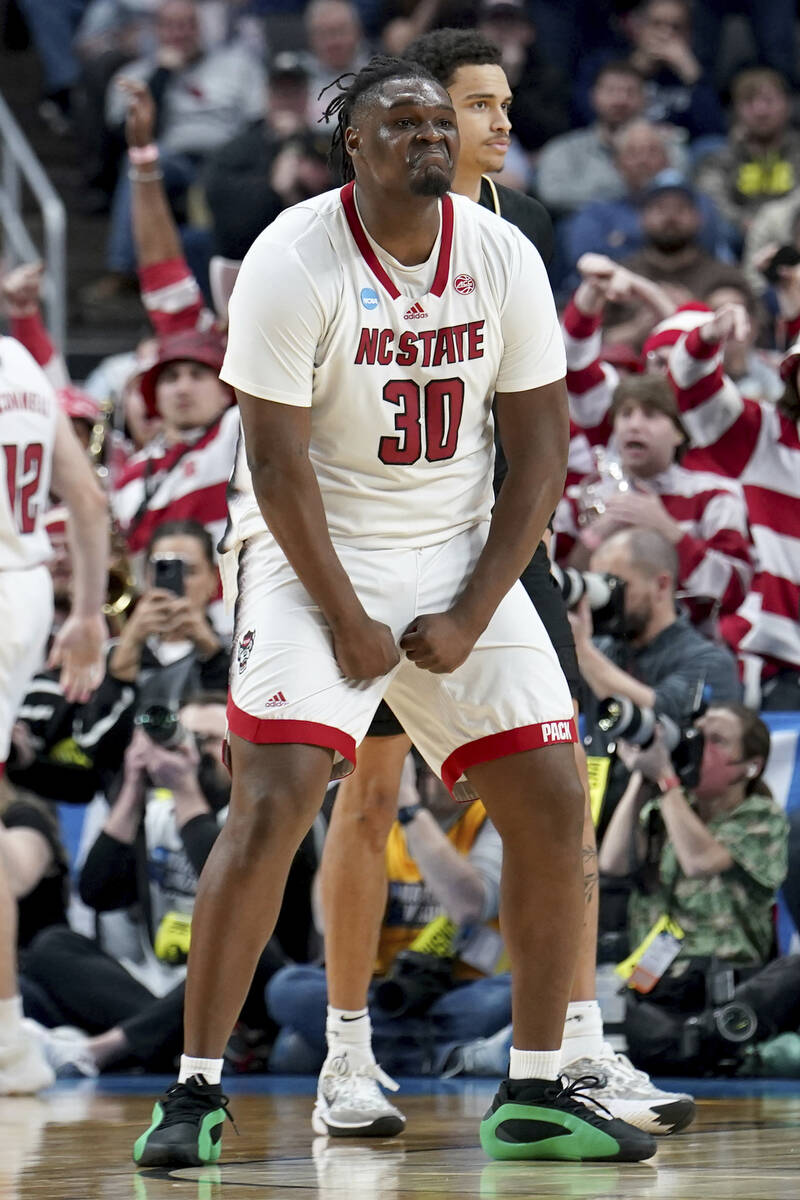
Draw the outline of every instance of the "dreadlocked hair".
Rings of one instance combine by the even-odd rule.
[[[393,79],[419,78],[437,82],[426,68],[405,58],[376,55],[357,74],[346,73],[336,79],[320,92],[320,97],[331,88],[336,87],[340,90],[328,104],[321,118],[327,123],[335,119],[336,126],[333,132],[328,161],[333,171],[338,172],[345,183],[354,178],[352,161],[345,147],[345,130],[352,125],[352,115],[356,105],[372,91],[377,90],[386,82]]]

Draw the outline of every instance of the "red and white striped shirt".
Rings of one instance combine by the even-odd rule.
[[[609,413],[614,391],[619,381],[619,373],[615,367],[601,360],[602,314],[586,315],[570,300],[562,316],[562,327],[567,359],[566,383],[572,421],[579,427],[589,446],[606,446],[611,436],[612,430]]]
[[[647,489],[658,494],[666,511],[685,533],[676,546],[679,560],[679,587],[694,623],[702,623],[718,605],[720,614],[733,613],[745,599],[752,575],[745,503],[741,489],[736,482],[716,473],[695,471],[673,462],[663,473],[646,480]],[[577,489],[570,488],[557,510],[554,522],[557,561],[565,562],[579,534]]]
[[[743,659],[757,655],[766,676],[783,667],[800,668],[800,439],[799,426],[771,404],[743,398],[731,380],[723,374],[721,345],[705,343],[694,329],[676,343],[670,356],[670,375],[676,391],[683,420],[695,448],[688,465],[693,469],[712,469],[742,483],[755,550],[756,571],[750,591],[737,612],[723,618],[722,633]]]
[[[162,337],[188,330],[204,330],[210,328],[215,322],[214,314],[206,306],[198,284],[184,258],[179,257],[140,267],[138,271],[142,301],[157,335]]]

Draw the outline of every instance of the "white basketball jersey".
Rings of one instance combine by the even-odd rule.
[[[287,209],[256,241],[244,260],[230,303],[229,341],[221,378],[242,391],[269,401],[312,408],[310,458],[317,474],[332,540],[372,548],[433,545],[488,518],[492,508],[493,428],[491,409],[494,393],[523,391],[553,382],[565,374],[565,356],[549,282],[538,253],[516,228],[463,197],[447,195],[441,201],[440,231],[428,261],[412,268],[399,263],[369,237],[359,217],[353,184]],[[226,550],[264,529],[241,443],[231,491]]]
[[[54,390],[41,369],[25,348],[13,338],[0,336],[0,571],[25,569],[45,563],[51,556],[50,542],[44,525],[44,514],[47,510],[57,425],[58,403]]]

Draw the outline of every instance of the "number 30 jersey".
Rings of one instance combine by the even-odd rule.
[[[57,425],[58,401],[52,386],[27,350],[13,338],[0,336],[0,570],[21,570],[39,565],[51,558],[51,547],[44,523],[44,514],[47,510]]]
[[[565,375],[565,355],[549,282],[538,252],[516,228],[462,196],[447,194],[440,202],[440,230],[428,261],[405,267],[374,242],[359,217],[356,188],[350,184],[287,209],[260,235],[245,258],[231,298],[228,348],[220,377],[238,389],[268,401],[311,408],[310,458],[318,478],[332,541],[372,548],[434,545],[488,518],[492,509],[493,433],[492,402],[495,391],[516,392],[549,384]],[[227,550],[266,527],[255,499],[241,440],[229,499],[230,521],[223,548]]]

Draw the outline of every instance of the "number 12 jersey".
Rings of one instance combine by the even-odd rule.
[[[245,257],[230,303],[229,342],[221,377],[238,389],[265,400],[312,409],[309,455],[319,482],[332,541],[368,548],[435,545],[489,518],[492,506],[493,436],[492,400],[495,392],[518,392],[551,383],[565,376],[564,350],[549,282],[538,252],[515,227],[464,197],[448,194],[440,202],[440,229],[429,259],[415,267],[401,264],[370,238],[358,213],[357,190],[350,184],[287,209],[261,234]],[[241,442],[229,497],[230,521],[223,548],[228,550],[264,529]]]

